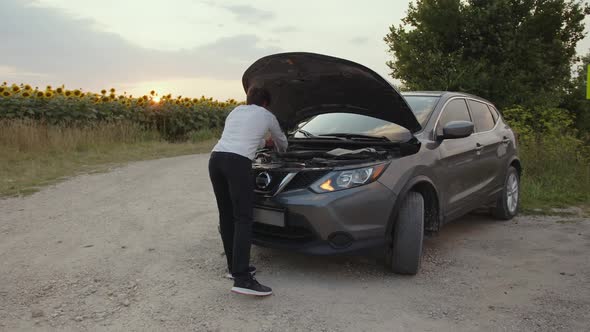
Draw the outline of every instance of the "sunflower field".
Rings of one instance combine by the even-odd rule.
[[[55,88],[49,85],[44,89],[34,88],[27,84],[9,84],[5,82],[0,86],[0,120],[20,119],[35,120],[51,125],[70,126],[92,126],[99,123],[110,122],[127,121],[138,124],[147,129],[156,129],[166,139],[172,141],[184,140],[192,132],[208,129],[217,129],[222,128],[227,114],[239,103],[232,99],[221,102],[203,96],[199,98],[191,98],[169,94],[161,96],[155,91],[142,96],[136,96],[117,93],[115,89],[103,90],[98,93],[88,92],[81,89],[67,90],[63,85]]]

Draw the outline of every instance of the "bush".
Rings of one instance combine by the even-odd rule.
[[[566,110],[555,108],[526,109],[518,106],[503,111],[506,120],[519,136],[520,154],[524,169],[523,180],[523,193],[522,200],[524,208],[542,208],[550,206],[564,206],[574,204],[586,204],[590,202],[590,149],[579,136],[574,126],[574,117]]]

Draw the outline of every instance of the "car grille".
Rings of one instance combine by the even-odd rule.
[[[309,242],[315,239],[314,235],[311,231],[306,228],[302,227],[289,226],[285,227],[281,227],[263,224],[254,222],[252,228],[255,237],[261,239],[280,239],[285,241],[301,243]]]
[[[254,183],[255,189],[260,193],[270,193],[275,191],[283,180],[290,172],[286,171],[254,169],[252,172],[252,180]],[[283,190],[283,192],[287,191],[307,188],[324,176],[329,173],[329,171],[323,170],[314,170],[312,171],[301,171],[296,174]],[[271,177],[271,182],[267,188],[261,188],[256,185],[256,177],[263,172],[268,173]]]
[[[254,188],[258,191],[265,192],[270,192],[274,191],[289,172],[285,171],[269,170],[253,169],[252,174],[252,180],[254,183]],[[267,188],[261,188],[256,185],[256,179],[258,175],[263,172],[265,172],[269,174],[271,178],[271,181]]]
[[[285,188],[284,191],[294,190],[299,189],[304,189],[308,187],[314,183],[327,174],[329,171],[320,170],[318,171],[302,171],[295,175],[295,176],[289,183]]]

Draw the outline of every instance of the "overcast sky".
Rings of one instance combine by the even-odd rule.
[[[134,94],[142,94],[152,89],[162,92],[192,96],[204,95],[222,99],[231,98],[244,99],[240,81],[245,69],[258,58],[272,53],[292,51],[315,52],[337,56],[362,63],[386,77],[389,71],[385,63],[388,59],[387,48],[383,40],[391,24],[399,24],[406,11],[409,0],[372,0],[368,1],[316,0],[283,1],[273,0],[48,0],[0,0],[0,79],[15,82],[31,83],[40,86],[65,84],[70,87],[91,90],[114,87]],[[577,48],[584,53],[590,48],[590,39],[586,38]]]

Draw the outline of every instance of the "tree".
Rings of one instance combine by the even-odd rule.
[[[388,63],[393,78],[400,79],[404,85],[413,90],[449,90],[469,92],[490,99],[502,107],[519,104],[527,106],[544,105],[558,106],[567,89],[571,76],[570,69],[576,59],[576,43],[585,36],[583,18],[590,13],[590,7],[578,0],[418,0],[410,4],[407,14],[399,26],[392,26],[384,39],[393,57]]]
[[[590,100],[586,100],[587,70],[590,63],[590,53],[585,54],[587,55],[582,56],[576,70],[576,74],[572,79],[566,98],[561,106],[573,113],[576,119],[575,122],[577,128],[583,133],[590,134]],[[585,137],[586,139],[590,139],[590,137]]]

